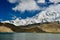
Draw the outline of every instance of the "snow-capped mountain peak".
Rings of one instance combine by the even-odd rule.
[[[15,26],[25,25],[37,23],[49,22],[60,21],[60,4],[56,5],[51,5],[48,7],[43,11],[39,13],[35,16],[31,17],[33,18],[20,19],[18,18],[14,20],[6,21],[4,21],[15,25],[17,25]]]

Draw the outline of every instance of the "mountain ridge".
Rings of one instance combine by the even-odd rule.
[[[4,21],[0,21],[3,23],[10,23],[16,25],[14,26],[26,25],[37,23],[41,23],[48,22],[60,21],[60,10],[59,12],[60,8],[60,4],[54,4],[56,5],[51,5],[47,8],[41,12],[37,14],[37,15],[32,17],[32,18],[21,19],[17,18],[14,20],[12,20],[8,21],[10,20]]]
[[[54,21],[56,22],[50,22],[40,23],[36,24],[38,23],[34,24],[24,25],[20,26],[16,26],[12,24],[8,23],[0,23],[0,27],[5,26],[6,28],[10,28],[13,32],[26,32],[39,33],[48,33],[46,32],[51,33],[49,32],[55,33],[55,32],[59,33],[60,31],[60,22],[58,21]],[[5,29],[1,29],[3,30]],[[3,32],[4,31],[2,31],[2,32]],[[6,30],[6,32],[7,32],[7,31]],[[11,32],[11,31],[10,30],[10,32]]]

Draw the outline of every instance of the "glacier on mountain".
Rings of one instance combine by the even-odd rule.
[[[35,16],[34,16],[31,18],[21,19],[17,18],[14,20],[6,21],[2,21],[2,23],[10,23],[15,25],[16,26],[26,25],[31,24],[38,23],[49,22],[60,21],[60,4],[54,4],[56,5],[51,5],[44,10],[39,13]]]

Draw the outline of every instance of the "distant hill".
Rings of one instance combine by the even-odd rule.
[[[16,26],[12,24],[6,23],[0,23],[0,32],[30,32],[34,33],[34,32],[38,33],[42,33],[43,31],[43,33],[50,32],[60,32],[60,22],[56,21],[58,22],[50,22],[40,23],[27,25],[20,26]]]

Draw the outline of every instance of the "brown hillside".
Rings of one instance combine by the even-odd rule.
[[[34,33],[32,32],[40,33],[45,32],[43,33],[48,32],[60,32],[60,23],[58,22],[51,22],[50,23],[46,22],[46,23],[39,24],[41,23],[28,25],[20,26],[16,26],[12,24],[6,23],[0,23],[0,32],[30,32]]]

